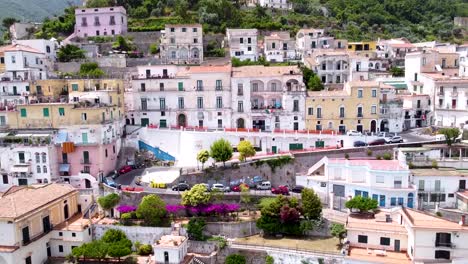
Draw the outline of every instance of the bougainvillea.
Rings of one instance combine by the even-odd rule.
[[[171,205],[166,205],[166,210],[170,213],[174,214],[182,210],[189,210],[191,213],[196,214],[204,214],[208,215],[215,214],[223,214],[235,212],[239,210],[241,205],[237,204],[205,204],[203,205],[193,206]]]
[[[122,214],[131,212],[136,211],[137,207],[136,206],[126,205],[119,205],[116,209]]]

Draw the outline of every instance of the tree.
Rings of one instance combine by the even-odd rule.
[[[188,17],[189,3],[188,4],[187,0],[177,0],[175,6],[175,10],[174,10],[176,15],[184,19]]]
[[[126,235],[122,230],[116,229],[110,229],[106,231],[101,239],[103,242],[108,243],[114,243],[123,241],[127,243],[127,245],[129,241],[131,247],[131,243],[128,239]]]
[[[273,256],[267,255],[265,259],[265,264],[274,264],[274,258],[272,257]]]
[[[372,210],[374,210],[378,208],[378,201],[370,198],[369,197],[355,196],[350,200],[345,203],[346,208],[351,209],[358,209],[360,213],[366,213]]]
[[[239,160],[244,161],[249,157],[255,156],[256,152],[253,146],[250,141],[244,140],[242,142],[241,140],[237,147],[239,154],[240,152]]]
[[[225,264],[244,264],[246,263],[246,259],[245,256],[238,254],[230,254],[232,255],[228,255],[226,258]]]
[[[116,40],[113,44],[112,47],[114,50],[125,51],[131,51],[135,49],[135,47],[133,43],[122,36],[119,35]]]
[[[181,204],[185,206],[195,206],[207,204],[211,199],[211,194],[207,192],[206,186],[202,184],[196,184],[189,190],[182,193],[182,200]]]
[[[162,223],[162,219],[166,214],[165,202],[158,196],[154,194],[144,196],[136,211],[137,217],[143,219],[145,224],[149,226],[160,226]]]
[[[90,0],[86,1],[86,7],[89,8],[97,8],[110,6],[112,4],[107,0]]]
[[[210,155],[215,161],[219,162],[223,162],[224,167],[225,166],[225,162],[231,159],[233,155],[233,149],[231,145],[227,140],[223,139],[219,139],[212,144],[210,148]]]
[[[154,43],[150,45],[149,50],[150,48],[150,53],[154,55],[155,54],[158,52],[158,44],[156,43]]]
[[[321,218],[322,210],[322,204],[320,199],[313,189],[305,188],[304,188],[301,193],[302,207],[302,212],[305,218],[309,220],[317,220]]]
[[[109,244],[108,251],[109,256],[118,258],[119,262],[120,260],[120,258],[128,255],[131,254],[132,250],[131,249],[131,245],[129,248],[125,243],[121,242],[119,242],[115,243]]]
[[[83,77],[94,78],[98,78],[104,75],[104,73],[99,67],[97,63],[93,62],[92,62],[81,63],[80,68],[79,75]]]
[[[201,163],[202,165],[202,169],[203,171],[204,165],[208,160],[210,156],[210,154],[208,150],[200,150],[202,151],[198,152],[197,157],[197,161]]]
[[[250,213],[250,206],[249,206],[252,200],[252,197],[251,197],[249,188],[243,184],[241,184],[240,187],[240,202],[244,204],[247,208],[249,211],[249,215]]]
[[[313,91],[320,91],[324,89],[324,86],[320,78],[316,75],[315,75],[309,79],[307,85],[308,83],[308,88]]]
[[[299,204],[297,199],[294,197],[290,199],[281,195],[279,195],[273,199],[262,199],[260,204],[261,208],[261,216],[256,223],[257,227],[263,230],[267,234],[285,233],[286,234],[299,235],[303,233],[299,219],[301,218]]]
[[[7,31],[9,30],[10,26],[17,22],[18,22],[20,21],[15,18],[11,17],[7,17],[2,20],[2,27]]]
[[[112,193],[105,196],[99,197],[98,199],[98,203],[103,209],[104,210],[110,210],[116,206],[119,202],[120,201],[120,197],[119,195],[115,193]]]
[[[78,46],[72,45],[69,44],[59,49],[57,53],[57,58],[59,62],[69,62],[73,60],[81,59],[85,59],[85,55],[84,50],[80,49]]]
[[[445,136],[445,140],[447,145],[450,147],[452,146],[452,145],[460,135],[460,130],[457,128],[441,128],[440,130],[439,128],[438,134],[441,134]]]
[[[189,239],[194,240],[201,241],[205,240],[205,236],[203,235],[203,231],[206,225],[205,221],[203,219],[199,218],[194,218],[192,217],[189,222],[187,226],[187,231],[189,238]]]
[[[341,224],[333,223],[331,227],[331,235],[336,237],[340,239],[340,240],[345,237],[343,236],[346,234],[346,230],[343,224]]]
[[[391,67],[390,69],[390,73],[391,73],[393,77],[402,77],[406,74],[405,73],[404,69],[397,67]]]

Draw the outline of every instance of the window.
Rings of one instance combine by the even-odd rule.
[[[37,165],[36,173],[37,171],[37,173],[41,173],[41,166]]]
[[[219,95],[216,99],[216,107],[219,108],[223,108],[223,106],[222,97],[220,96]]]
[[[427,62],[426,63],[426,59],[424,56],[422,59],[422,65],[425,66]]]
[[[116,148],[114,144],[113,146],[113,152],[115,155],[116,152]]]
[[[243,38],[240,38],[239,40],[242,45],[243,43]]]
[[[20,116],[23,117],[27,117],[27,110],[23,108],[21,109],[20,110]]]
[[[193,41],[193,43],[196,43],[194,44],[198,43],[198,38],[194,38]]]
[[[184,87],[183,82],[178,82],[178,90],[180,91],[184,91]]]
[[[218,119],[218,128],[222,128],[222,119]]]
[[[63,236],[63,232],[59,232],[59,236]]]
[[[243,105],[243,101],[238,101],[238,112],[244,112]]]
[[[358,98],[363,98],[363,90],[358,90]]]
[[[316,110],[317,114],[316,112],[317,118],[322,118],[322,114],[321,110],[323,110],[321,108],[317,108]]]
[[[371,114],[376,114],[376,106],[374,105],[372,106],[371,107]]]
[[[182,32],[186,32],[188,30],[186,28],[182,28]]]
[[[441,189],[441,181],[439,180],[435,180],[435,191],[440,191]]]
[[[166,108],[165,102],[165,98],[160,98],[159,100],[160,106],[160,110],[165,110]]]
[[[78,84],[72,84],[72,91],[78,91]]]
[[[299,110],[299,100],[294,100],[293,103],[293,110],[294,112],[298,112]]]
[[[8,175],[7,174],[3,174],[2,176],[3,184],[8,184],[9,180],[8,182]]]
[[[184,109],[184,98],[183,97],[179,97],[178,100],[178,105],[179,109]]]
[[[46,163],[47,161],[47,154],[46,153],[42,153],[42,163]]]
[[[308,115],[313,115],[313,109],[314,108],[310,107],[308,109]]]
[[[40,163],[40,154],[39,153],[35,153],[35,159],[36,163]]]
[[[203,109],[203,97],[198,97],[197,100],[197,108],[199,109]]]
[[[219,91],[220,90],[222,90],[222,80],[216,80],[216,88],[215,89]]]
[[[202,91],[203,89],[203,81],[201,80],[197,80],[197,88],[196,86],[197,91]]]
[[[164,91],[164,83],[159,83],[159,85],[160,91]]]
[[[64,246],[60,245],[58,247],[59,252],[63,252],[63,247]]]
[[[377,90],[373,89],[372,92],[372,97],[375,97],[373,98],[377,97]]]
[[[105,149],[105,156],[107,159],[108,155],[108,151],[109,150]]]
[[[238,84],[238,89],[237,94],[238,96],[242,96],[243,94],[243,84]]]
[[[29,256],[25,258],[25,264],[32,264],[32,261],[31,256]]]
[[[140,90],[141,92],[145,92],[146,90],[146,84],[145,83],[141,83],[140,86]]]
[[[15,56],[11,56],[11,61],[13,64],[16,63],[16,59]]]
[[[345,116],[345,109],[342,105],[339,110],[340,112],[340,116],[339,114],[340,118],[344,118]]]
[[[368,240],[368,236],[364,235],[358,235],[358,243],[363,243],[367,244]]]
[[[362,106],[358,106],[357,111],[357,117],[363,117],[363,115]]]
[[[197,28],[193,28],[193,31],[194,33],[198,31]]]
[[[253,83],[252,86],[252,92],[258,92],[258,83]]]
[[[47,108],[43,108],[43,116],[45,117],[49,117],[49,109]]]
[[[381,237],[380,240],[380,245],[389,246],[390,244],[390,238],[386,237]]]
[[[113,25],[117,24],[115,22],[115,17],[114,16],[110,16],[110,23],[108,24]]]
[[[81,120],[86,121],[87,119],[87,113],[82,113],[81,116]]]
[[[76,237],[76,233],[72,232],[72,237]]]
[[[58,108],[59,116],[65,116],[65,112],[64,108]]]
[[[170,28],[170,32],[175,32],[175,28]]]
[[[384,175],[376,175],[376,183],[384,183],[385,182]]]

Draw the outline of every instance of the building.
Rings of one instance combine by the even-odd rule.
[[[466,220],[462,218],[459,223],[449,221],[426,213],[403,207],[395,210],[386,210],[376,214],[374,218],[363,219],[357,215],[349,215],[347,221],[346,230],[350,248],[348,259],[362,262],[351,262],[353,263],[427,263],[431,262],[444,263],[465,263],[468,256],[468,248],[464,242],[468,239],[468,228]]]
[[[203,62],[203,32],[201,24],[184,24],[174,25],[166,24],[165,30],[161,32],[160,55],[163,63],[170,64],[199,64]]]
[[[358,52],[361,51],[375,51],[377,48],[377,42],[375,41],[361,41],[359,42],[348,42],[347,45],[347,50],[350,51]]]
[[[290,36],[289,32],[279,31],[281,32],[273,32],[269,35],[264,37],[264,53],[266,61],[275,62],[283,62],[297,59],[296,58],[295,42]]]
[[[215,129],[222,129],[226,127],[231,127],[231,65],[217,66],[193,66],[160,65],[156,66],[138,66],[138,75],[132,79],[132,91],[126,92],[127,116],[127,124],[144,126],[155,125],[161,128],[178,128],[183,127],[188,128],[192,127]]]
[[[431,109],[432,100],[431,100],[429,95],[421,94],[410,94],[408,95],[399,95],[398,97],[402,99],[403,105],[404,120],[403,129],[406,130],[413,128],[425,127],[429,125],[430,121],[433,117],[433,113]]]
[[[23,39],[32,38],[35,30],[39,27],[40,23],[31,23],[33,22],[28,23],[16,22],[10,26],[9,31],[11,39],[12,40],[16,40]]]
[[[259,54],[257,45],[258,31],[257,29],[226,29],[226,33],[227,41],[229,47],[230,53],[231,58],[237,58],[243,61],[244,60],[257,61]]]
[[[44,54],[49,63],[48,65],[50,70],[52,67],[52,62],[56,62],[57,56],[57,52],[59,48],[58,42],[53,40],[39,39],[28,39],[26,40],[17,40],[16,43],[22,45],[30,47],[39,51]]]
[[[42,183],[50,183],[57,178],[57,159],[55,149],[51,140],[54,131],[35,131],[24,132],[18,133],[14,132],[8,133],[2,133],[0,136],[1,147],[0,148],[0,159],[2,179],[0,183],[0,189],[3,190],[14,185],[28,185]]]
[[[155,263],[181,264],[184,263],[191,263],[189,260],[193,258],[193,256],[187,256],[188,241],[187,237],[176,234],[162,236],[153,246]]]
[[[412,184],[410,180],[410,172],[407,166],[396,160],[363,160],[331,159],[324,157],[308,170],[307,176],[298,176],[295,184],[314,189],[319,195],[335,207],[335,203],[341,201],[340,206],[344,208],[344,202],[343,200],[357,196],[369,197],[378,201],[380,207],[393,207],[401,205],[412,208],[417,206],[415,198],[416,193],[416,189]]]
[[[280,9],[292,9],[292,3],[288,0],[252,0],[254,1],[258,4],[263,7],[269,8]]]
[[[269,67],[261,66],[245,66],[243,67],[237,67],[232,69],[232,119],[232,127],[243,129],[257,129],[262,131],[287,130],[301,130],[305,129],[304,117],[306,94],[305,87],[302,81],[302,74],[300,69],[296,66],[273,66]]]
[[[296,48],[297,56],[303,59],[311,55],[315,49],[346,49],[347,45],[347,40],[334,39],[334,37],[328,35],[328,33],[323,29],[311,29],[301,29],[297,32],[296,37]]]
[[[376,51],[378,58],[385,59],[389,60],[391,66],[396,67],[405,67],[405,57],[407,53],[411,52],[416,51],[417,47],[410,43],[407,39],[403,38],[397,38],[399,39],[379,40],[377,43]]]
[[[403,131],[404,127],[404,114],[402,110],[403,106],[403,102],[401,98],[397,94],[398,90],[392,86],[384,83],[380,90],[380,102],[379,123],[378,127],[381,132],[386,132],[399,133]]]
[[[457,47],[456,52],[460,55],[460,59],[459,76],[462,77],[468,77],[468,44],[464,44]],[[1,68],[1,64],[0,66]]]
[[[75,34],[77,37],[84,38],[98,36],[108,36],[121,35],[127,33],[127,14],[125,8],[120,6],[114,7],[90,8],[79,8],[75,9]]]
[[[79,199],[79,192],[70,185],[66,184],[49,184],[45,185],[41,185],[13,187],[0,195],[0,225],[2,237],[0,235],[0,263],[10,264],[25,263],[44,263],[48,258],[48,256],[64,256],[71,251],[71,246],[68,247],[60,242],[64,237],[69,235],[81,239],[72,246],[82,245],[82,243],[91,241],[90,230],[89,226],[84,226],[73,235],[73,231],[67,231],[60,229],[60,227],[72,224],[79,211],[80,204]],[[81,231],[83,234],[76,235]]]
[[[343,90],[335,91],[325,91],[327,90],[313,92],[309,90],[306,102],[306,127],[310,130],[332,130],[342,134],[349,130],[356,130],[362,132],[377,132],[378,130],[380,94],[380,87],[382,83],[367,81],[365,82],[347,82]]]

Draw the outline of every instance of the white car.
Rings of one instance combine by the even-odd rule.
[[[350,130],[347,132],[347,136],[361,136],[362,134],[362,133],[355,130]]]
[[[271,185],[270,181],[265,181],[261,183],[256,186],[257,189],[260,190],[271,190]]]
[[[223,184],[215,183],[217,184],[213,184],[211,188],[211,191],[226,192],[230,191],[229,190],[229,187],[224,187],[224,185]]]
[[[402,143],[404,142],[402,137],[400,136],[394,136],[390,138],[385,138],[387,144],[388,143]]]

